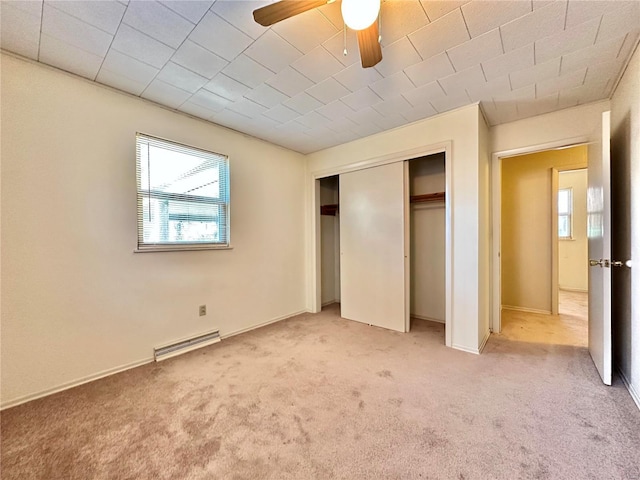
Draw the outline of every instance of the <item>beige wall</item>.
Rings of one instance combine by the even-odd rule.
[[[311,186],[314,172],[328,172],[382,157],[391,158],[407,152],[450,141],[452,145],[451,163],[452,175],[451,203],[453,223],[451,227],[452,235],[453,278],[452,347],[477,353],[482,340],[478,334],[478,322],[488,325],[487,309],[479,310],[480,296],[484,290],[479,284],[479,278],[483,278],[489,274],[480,270],[486,266],[479,262],[479,238],[480,232],[479,201],[481,182],[486,181],[480,174],[478,143],[479,131],[479,110],[477,105],[472,105],[405,126],[308,155],[309,178],[307,184]],[[313,270],[310,268],[308,286],[313,291]],[[308,220],[308,238],[312,238],[312,223]],[[311,254],[308,259],[309,267],[315,263]],[[312,298],[314,292],[310,290],[308,298]]]
[[[411,224],[410,257],[411,291],[410,295],[411,307],[410,311],[412,316],[445,323],[445,203],[443,201],[430,203],[411,203],[410,218]],[[438,154],[409,161],[410,177],[410,196],[445,191],[445,154]]]
[[[634,263],[633,268],[617,268],[612,271],[613,287],[613,296],[612,300],[614,365],[623,375],[636,402],[640,408],[640,53],[637,48],[611,100],[612,140],[612,225],[614,225],[612,243],[612,257],[616,260],[632,259]]]
[[[39,65],[2,54],[2,205],[2,340],[2,401],[4,405],[151,359],[153,346],[214,328],[226,335],[305,310],[304,206],[305,162],[301,155],[213,125]],[[231,181],[231,250],[133,254],[136,243],[135,131],[143,132],[230,155]],[[199,304],[208,304],[207,317],[198,317]]]
[[[548,312],[552,311],[552,222],[557,220],[551,216],[552,191],[551,168],[560,169],[586,167],[587,161],[587,147],[581,146],[568,149],[554,150],[508,158],[502,161],[501,234],[501,257],[502,305]]]
[[[572,220],[572,239],[559,240],[558,245],[559,279],[558,285],[560,289],[586,292],[588,288],[588,261],[587,220],[586,198],[587,192],[587,169],[559,172],[558,189],[568,188],[572,190],[573,205]]]
[[[502,152],[560,142],[578,138],[586,138],[590,140],[597,141],[600,137],[602,113],[610,109],[609,100],[579,106],[491,127],[492,152]],[[513,152],[512,154],[523,153],[521,152]]]

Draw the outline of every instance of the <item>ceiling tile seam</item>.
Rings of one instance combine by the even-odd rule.
[[[197,26],[197,24],[192,24],[194,23],[189,20],[183,18],[185,17],[179,16],[192,25],[193,27],[189,32],[184,40],[176,48],[171,45],[167,44],[161,40],[155,37],[149,36],[151,35],[146,34],[134,26],[126,22],[124,22],[124,18],[128,10],[130,4],[127,4],[126,8],[120,23],[117,30],[119,30],[121,24],[124,23],[128,27],[135,30],[139,33],[143,34],[164,45],[176,51],[184,44],[184,42]],[[159,4],[160,6],[169,10],[173,13],[177,13],[167,7],[163,4]],[[154,3],[158,3],[157,1]]]
[[[410,45],[412,46],[414,50],[418,55],[418,56],[421,60],[422,61],[427,60],[421,56],[418,50],[409,37],[409,34],[408,34],[403,37],[408,39]],[[408,66],[404,68],[408,68],[410,66]],[[416,62],[416,64],[419,63],[421,62]],[[401,38],[398,41],[403,39]],[[420,4],[422,5],[421,1]]]
[[[594,45],[598,42],[598,38],[601,28],[604,17],[604,13],[600,18],[600,22],[599,22],[597,31],[595,36],[594,41],[592,45]]]
[[[449,54],[448,50],[445,50],[444,53],[446,57],[449,62],[449,63],[453,69],[454,73],[458,73],[458,71],[452,61],[449,55]]]
[[[88,22],[66,11],[60,9],[56,6],[54,2],[47,2],[47,6],[51,7],[58,11],[75,19],[83,23],[99,30],[110,35],[115,36],[115,32],[113,35],[110,31],[105,30],[98,26]],[[125,7],[119,22],[118,29],[121,22],[128,7]],[[44,0],[43,2],[43,8],[44,6]]]
[[[104,56],[95,76],[94,76],[93,80],[96,81],[97,77],[100,73],[102,69],[107,56],[112,47],[114,41],[123,23],[124,17],[128,9],[129,5],[127,4],[124,9],[118,25]],[[133,29],[141,33],[143,33],[131,26],[127,25],[128,27]],[[148,86],[148,85],[143,89],[143,93]],[[114,50],[119,52],[119,50],[115,49]]]
[[[241,55],[265,34],[267,31],[272,30],[270,27],[265,28],[263,32],[255,39],[250,35],[249,35],[218,14],[214,11],[212,9],[215,4],[215,0],[214,2],[207,12],[209,12],[216,16],[224,22],[226,23],[234,29],[251,39],[251,41],[247,47],[240,52],[231,60],[228,62],[230,63],[236,59]],[[268,68],[253,58],[249,57],[257,63],[266,68]],[[204,45],[197,44],[209,51]],[[190,40],[196,43],[198,43],[193,40]],[[274,30],[273,33],[277,34]],[[278,73],[277,71],[273,73]],[[191,35],[191,32],[188,34]],[[213,51],[212,53],[216,54]],[[270,71],[274,70],[269,69]]]
[[[428,24],[432,23],[432,21],[429,16],[422,2],[422,1],[419,0],[418,4],[419,3],[429,23]]]
[[[482,64],[483,63],[479,63],[480,68],[484,78],[486,84],[487,82],[488,84],[488,80]]]
[[[264,107],[266,109],[265,112],[266,112],[274,108],[279,105],[281,105],[281,103],[278,104],[273,107],[269,107],[261,104],[243,95],[241,99],[237,101],[232,101],[232,103],[228,106],[230,107],[242,100],[245,100],[254,104],[258,106]],[[264,115],[264,112],[261,112],[257,115]],[[252,119],[254,118],[252,117],[248,117]],[[287,107],[285,106],[285,108],[289,108]],[[298,112],[293,112],[296,113]]]
[[[289,66],[306,78],[308,79],[315,84],[316,82],[310,78],[305,75],[302,71],[298,70],[294,65],[297,61],[308,55],[311,51],[309,53],[305,54],[301,57],[293,61]],[[321,48],[332,57],[334,56],[325,48],[323,44],[319,44],[318,46],[313,49],[312,48],[312,52],[316,48]],[[337,74],[343,71],[346,67],[343,67],[340,71],[333,75],[329,76],[332,77]],[[275,74],[280,73],[278,72],[274,72]]]
[[[178,50],[182,47],[189,37],[193,32],[197,26],[197,24],[193,24],[191,21],[187,21],[192,24],[192,29],[187,33],[185,37],[180,44],[175,48],[173,53],[167,62],[166,62],[162,68],[156,70],[158,70],[157,72],[151,80],[147,83],[142,92],[139,96],[141,96],[144,91],[146,91],[146,90],[152,82],[156,80],[158,76],[166,65],[171,61],[176,54]],[[142,63],[146,64],[146,62],[141,61],[123,53],[116,49],[113,50],[115,50],[125,55],[131,57],[129,58],[134,58],[134,60],[137,60],[141,62]],[[193,93],[189,99],[188,99],[179,106],[182,106],[187,101],[194,96],[197,91]],[[127,26],[136,30],[137,32],[138,30],[131,26],[132,25],[127,24]],[[174,62],[173,63],[181,67],[187,69],[181,65]],[[168,9],[169,8],[161,4],[164,7]],[[127,7],[127,11],[129,7],[129,5],[128,4]],[[174,48],[168,45],[166,46],[169,46],[170,48]],[[153,68],[157,68],[151,65],[149,66],[152,66]],[[120,25],[119,24],[118,31],[120,27]],[[170,11],[174,11],[170,9],[169,9]],[[195,73],[197,72],[193,72],[191,73]],[[199,88],[198,92],[200,90]],[[124,14],[123,17],[124,19]],[[115,34],[114,37],[115,39]],[[106,54],[105,57],[106,59]],[[181,18],[183,18],[182,16]],[[141,31],[140,33],[142,33]],[[195,41],[194,43],[196,43]],[[211,53],[213,53],[212,51]],[[126,11],[125,12],[126,14]],[[111,46],[110,47],[111,49]],[[108,54],[108,51],[107,52]],[[104,60],[103,61],[104,63]],[[102,66],[101,67],[102,69]]]
[[[355,113],[356,111],[349,106],[344,103],[341,98],[340,98],[329,104],[325,105],[326,106],[331,104],[335,102],[340,102],[347,108],[351,110],[350,114],[351,113]],[[323,112],[318,111],[318,110],[323,107],[318,107],[318,109],[314,110],[313,111],[330,121],[332,122],[336,120],[331,118],[330,118],[322,113]],[[344,98],[346,97],[341,97]]]
[[[329,23],[335,26],[331,21],[327,15],[320,10],[320,8],[317,9],[317,10],[327,21]],[[329,4],[328,2],[327,5]]]
[[[469,38],[470,39],[474,38],[471,34],[468,26],[466,18],[465,19],[464,13],[461,7],[459,7],[458,10],[459,10],[466,28]]]
[[[194,21],[189,18],[185,17],[184,15],[177,11],[172,8],[164,2],[159,1],[160,4],[182,18],[190,23],[194,23]],[[210,11],[211,7],[209,7],[195,23],[195,25],[198,25],[202,20],[206,14]],[[212,5],[215,4],[215,1]],[[127,7],[128,9],[128,4]]]
[[[183,105],[186,102],[191,98],[194,94],[181,88],[177,86],[164,81],[160,79],[155,79],[154,81],[158,82],[177,89],[185,93],[189,94],[189,95],[188,99],[181,103],[176,109]],[[142,96],[151,85],[149,83],[141,93],[140,96]]]
[[[44,17],[44,0],[43,0],[41,6],[40,25],[38,42],[38,46],[37,61],[40,61],[40,55],[42,39],[43,15]]]
[[[177,50],[182,44],[178,47],[174,47],[164,42],[163,41],[151,36],[135,27],[127,23],[122,21],[124,19],[124,15],[123,13],[123,18],[118,26],[118,29],[116,30],[116,34],[114,34],[114,38],[115,37],[120,28],[120,27],[123,23],[129,28],[130,28],[139,34],[144,36],[167,47],[173,49],[171,50],[177,51]],[[125,12],[126,14],[126,9]]]
[[[267,27],[265,31],[269,30],[276,35],[281,39],[288,44],[297,51],[301,53],[303,57],[306,54],[294,45],[290,42],[280,35],[279,35],[277,31],[273,30],[271,27]],[[278,73],[280,72],[275,72]]]

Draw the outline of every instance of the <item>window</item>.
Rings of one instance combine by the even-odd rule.
[[[228,160],[226,156],[186,146],[138,133],[136,137],[136,162],[138,217],[138,251],[157,250],[170,250],[229,247],[229,177]]]
[[[559,189],[558,194],[558,237],[561,239],[572,239],[572,215],[573,207],[572,188],[566,188],[564,189]]]

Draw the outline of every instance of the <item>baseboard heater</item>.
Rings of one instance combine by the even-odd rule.
[[[220,342],[221,340],[218,330],[210,332],[185,339],[169,344],[154,348],[154,358],[156,362],[177,356],[178,355],[200,348]]]

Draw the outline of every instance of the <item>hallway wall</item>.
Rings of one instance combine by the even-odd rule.
[[[558,221],[551,216],[552,208],[552,195],[551,172],[552,168],[585,168],[587,163],[587,147],[581,146],[568,149],[553,150],[508,158],[502,161],[502,222],[501,245],[502,293],[502,305],[548,313],[552,312],[552,222]]]

